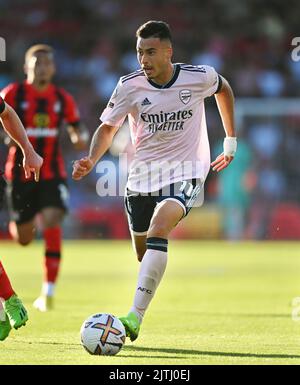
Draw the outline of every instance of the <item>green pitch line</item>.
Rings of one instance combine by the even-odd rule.
[[[128,338],[125,346],[116,357],[89,356],[79,344],[79,332],[82,322],[92,313],[107,312],[117,315],[125,315],[131,306],[139,266],[132,251],[130,242],[96,241],[79,241],[64,243],[64,258],[55,300],[55,309],[49,313],[39,313],[32,308],[32,302],[39,293],[42,274],[43,243],[36,243],[24,249],[12,243],[1,243],[1,257],[17,291],[29,311],[29,321],[26,327],[12,332],[9,338],[0,344],[0,364],[176,364],[300,364],[300,322],[292,321],[292,313],[300,318],[300,308],[292,307],[293,299],[300,296],[300,243],[267,243],[192,242],[170,241],[168,266],[166,273],[142,325],[139,338],[132,344]]]

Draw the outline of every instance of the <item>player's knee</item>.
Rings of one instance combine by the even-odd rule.
[[[63,213],[59,213],[59,214],[47,217],[44,217],[43,220],[44,228],[47,229],[56,227],[61,226],[63,219],[64,215]]]
[[[21,246],[25,246],[29,245],[32,241],[32,237],[31,239],[27,238],[18,238],[17,241]]]
[[[165,223],[160,222],[156,223],[152,223],[148,232],[148,237],[156,237],[165,238],[168,236],[169,232],[168,228]]]
[[[20,245],[25,246],[29,245],[33,240],[35,236],[35,228],[34,228],[27,231],[20,233],[18,231],[17,237],[17,241]]]
[[[15,241],[20,244],[20,245],[25,246],[29,245],[31,243],[35,236],[35,227],[30,225],[31,224],[24,224],[18,225],[14,222],[10,222],[9,225],[9,230],[10,234],[14,241]]]
[[[10,234],[14,241],[18,243],[22,246],[26,246],[29,245],[32,240],[32,237],[31,239],[27,237],[21,236],[20,236],[18,232],[10,232]]]

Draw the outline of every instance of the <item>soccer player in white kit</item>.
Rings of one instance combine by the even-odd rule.
[[[215,171],[220,171],[228,166],[233,159],[237,146],[234,125],[234,95],[228,82],[211,67],[204,65],[195,66],[184,64],[172,64],[173,51],[169,26],[163,21],[148,21],[137,30],[137,57],[142,69],[121,78],[100,118],[102,122],[94,134],[88,156],[74,162],[73,179],[78,180],[87,175],[109,148],[115,134],[128,115],[132,141],[135,148],[135,154],[130,169],[126,191],[125,202],[134,248],[138,259],[141,263],[133,305],[127,316],[120,318],[125,327],[127,335],[133,341],[137,338],[144,315],[163,276],[167,263],[168,236],[182,218],[186,216],[202,189],[211,165]],[[224,152],[211,164],[204,106],[204,98],[215,95],[226,136],[224,140]]]

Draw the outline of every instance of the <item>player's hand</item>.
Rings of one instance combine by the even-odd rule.
[[[213,166],[213,171],[215,171],[219,172],[224,169],[227,168],[234,158],[235,157],[229,156],[225,156],[223,152],[222,154],[221,154],[217,157],[215,161],[211,163],[212,168]]]
[[[34,173],[34,179],[37,183],[39,180],[40,170],[43,164],[43,158],[36,153],[32,147],[31,149],[30,149],[23,154],[23,166],[25,174],[26,179],[28,179],[31,177],[31,173]]]
[[[73,163],[73,169],[72,178],[75,180],[80,180],[91,172],[94,166],[94,162],[88,157],[84,157],[83,159],[77,160]]]

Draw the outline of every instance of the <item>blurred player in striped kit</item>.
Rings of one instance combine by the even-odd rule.
[[[40,170],[43,162],[42,158],[35,152],[26,135],[25,130],[20,120],[14,110],[4,102],[4,101],[0,96],[0,121],[6,132],[15,142],[19,147],[23,155],[23,168],[25,172],[25,178],[30,178],[33,171],[34,175],[34,179],[35,183],[38,182]],[[1,261],[0,262],[0,341],[5,340],[9,334],[12,328],[17,329],[25,325],[28,319],[27,312],[21,301],[16,294],[13,288]],[[6,183],[1,173],[0,180],[0,206],[1,208],[4,196],[4,192]]]
[[[48,311],[53,305],[53,297],[61,260],[61,254],[62,232],[61,225],[68,208],[68,190],[66,181],[67,176],[59,140],[60,133],[66,123],[70,138],[76,149],[81,150],[85,148],[88,138],[88,133],[80,122],[78,110],[73,97],[63,89],[52,83],[55,72],[54,51],[49,45],[40,44],[30,47],[26,53],[24,66],[26,77],[25,81],[8,85],[1,93],[4,100],[16,110],[25,128],[30,141],[38,154],[44,158],[44,165],[37,184],[30,180],[25,179],[20,169],[20,163],[22,159],[22,153],[14,144],[10,146],[5,173],[8,183],[8,197],[10,212],[10,232],[13,238],[22,245],[28,245],[35,237],[35,221],[37,213],[41,215],[45,245],[44,266],[44,279],[41,294],[34,303],[34,307],[41,311]]]

